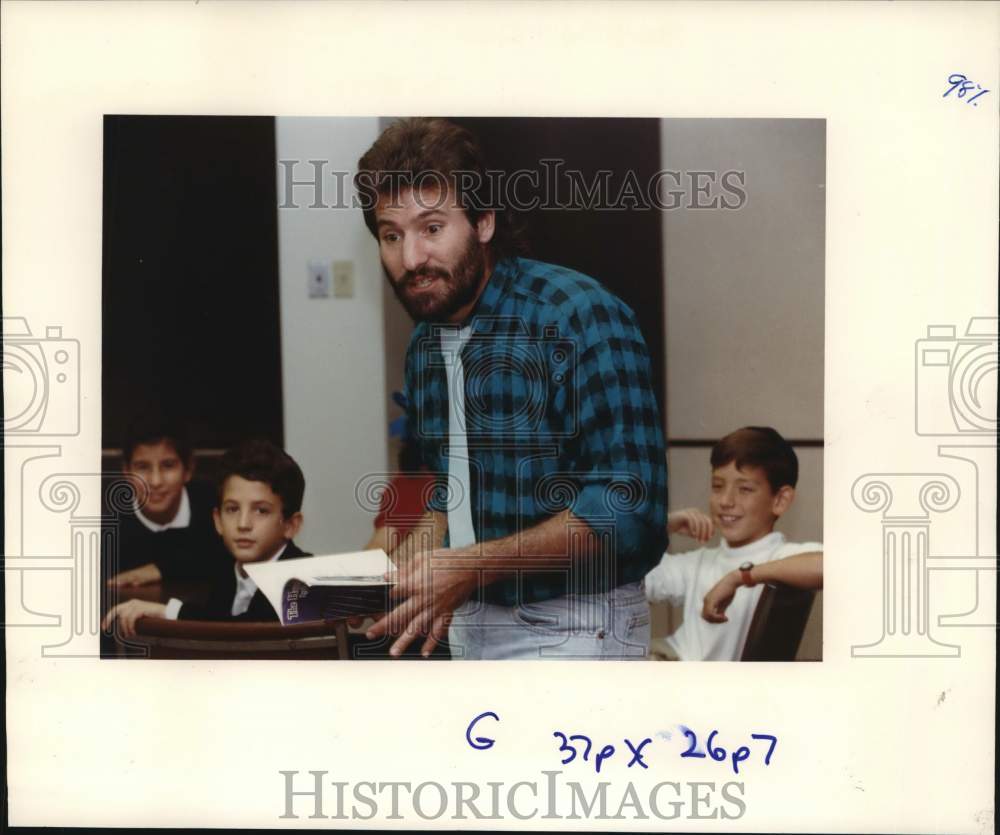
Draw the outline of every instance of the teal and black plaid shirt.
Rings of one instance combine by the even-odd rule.
[[[465,423],[469,459],[472,518],[477,543],[497,539],[523,531],[566,509],[585,523],[600,543],[601,557],[568,561],[555,570],[552,561],[486,587],[485,600],[509,606],[575,593],[596,593],[640,579],[658,562],[666,546],[666,477],[665,446],[651,378],[648,352],[632,311],[594,280],[572,270],[518,257],[498,263],[467,323],[472,333],[461,354],[465,378]],[[447,376],[454,359],[441,349],[442,326],[424,322],[415,327],[407,353],[405,377],[408,422],[412,441],[418,445],[424,466],[447,483],[449,428]],[[438,490],[428,507],[446,513],[447,491]]]

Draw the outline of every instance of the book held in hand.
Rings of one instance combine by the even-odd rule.
[[[388,610],[388,593],[392,585],[383,575],[394,568],[384,551],[377,549],[369,551],[310,557],[293,560],[245,564],[244,569],[278,613],[283,625],[319,620],[341,619],[353,616],[373,615]]]

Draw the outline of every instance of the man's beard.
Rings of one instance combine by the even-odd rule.
[[[482,249],[474,234],[470,234],[467,245],[458,261],[451,270],[435,267],[426,267],[404,273],[398,282],[393,281],[383,264],[383,269],[397,298],[414,321],[448,322],[455,313],[473,301],[478,293],[487,262]],[[435,278],[440,279],[439,292],[431,293],[418,291],[410,294],[410,287],[423,278]]]

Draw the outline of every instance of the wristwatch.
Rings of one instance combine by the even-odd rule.
[[[756,582],[752,579],[751,572],[754,566],[753,562],[747,561],[740,565],[738,570],[740,571],[743,585],[748,587],[752,587],[756,585]]]

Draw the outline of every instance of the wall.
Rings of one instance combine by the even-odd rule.
[[[666,284],[667,382],[671,392],[667,407],[667,427],[672,438],[716,438],[743,424],[770,421],[788,438],[821,439],[823,431],[825,128],[823,120],[663,120],[662,147],[664,167],[672,171],[746,171],[746,204],[739,210],[676,210],[663,212],[664,270]]]
[[[307,484],[304,507],[305,525],[297,541],[305,548],[321,554],[362,548],[371,533],[371,516],[357,507],[354,486],[364,474],[385,471],[387,463],[386,436],[387,411],[384,396],[385,359],[383,351],[383,282],[376,246],[357,209],[311,209],[313,188],[300,186],[294,190],[296,208],[279,209],[279,240],[281,328],[286,447],[304,469]],[[278,118],[276,122],[277,158],[303,160],[295,169],[295,180],[311,179],[313,170],[306,160],[327,160],[324,203],[336,202],[332,170],[355,171],[357,160],[378,135],[378,119]],[[354,298],[307,298],[308,262],[312,259],[354,262]],[[278,200],[284,201],[283,167],[278,166]]]

